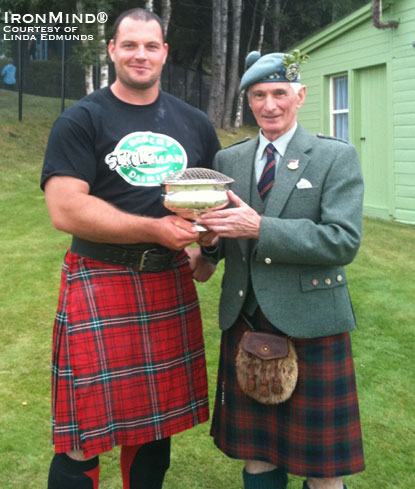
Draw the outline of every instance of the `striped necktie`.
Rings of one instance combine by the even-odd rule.
[[[275,172],[275,167],[276,163],[274,153],[276,150],[273,144],[269,143],[266,147],[266,157],[267,155],[266,163],[261,176],[259,180],[257,185],[260,196],[262,200],[266,200],[265,199],[274,184]]]

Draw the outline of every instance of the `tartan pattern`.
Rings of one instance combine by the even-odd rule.
[[[364,471],[363,449],[350,337],[348,333],[313,339],[293,339],[297,351],[299,363],[299,376],[296,388],[291,398],[283,404],[266,406],[244,395],[237,382],[235,370],[235,359],[240,338],[248,327],[240,318],[231,329],[222,332],[221,350],[216,399],[211,430],[216,445],[228,456],[236,459],[264,461],[285,469],[292,474],[309,477],[336,477]],[[271,332],[273,327],[268,323],[257,329]]]
[[[68,252],[63,266],[58,308],[54,327],[52,367],[52,423],[55,452],[59,453],[82,448],[87,458],[111,449],[114,445],[136,445],[168,437],[208,419],[207,378],[199,304],[187,257],[184,253],[179,256],[172,269],[157,273],[142,273],[135,269],[109,265]]]
[[[269,143],[266,147],[267,156],[266,163],[260,178],[258,182],[258,189],[261,199],[265,200],[272,187],[274,183],[276,162],[274,153],[276,150],[273,144]]]

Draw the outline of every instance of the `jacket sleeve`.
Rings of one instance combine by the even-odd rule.
[[[322,184],[320,199],[320,215],[318,221],[307,218],[292,218],[283,211],[280,217],[263,216],[260,231],[260,235],[256,249],[255,259],[262,262],[267,258],[276,263],[316,265],[330,266],[337,265],[345,265],[353,260],[361,243],[362,221],[363,183],[358,155],[355,149],[352,145],[340,143],[334,155],[333,161]]]
[[[219,238],[217,245],[213,247],[201,247],[202,255],[209,262],[214,264],[218,264],[220,260],[224,258],[224,254],[223,249],[224,242],[223,238]],[[217,171],[221,171],[218,168],[220,167],[219,160],[219,153],[216,153],[213,162],[212,168]]]

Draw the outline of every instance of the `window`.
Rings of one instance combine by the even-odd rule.
[[[331,109],[331,135],[348,141],[348,111],[349,113],[348,104],[348,79],[347,75],[341,75],[339,76],[335,76],[331,78],[331,101],[330,105]]]

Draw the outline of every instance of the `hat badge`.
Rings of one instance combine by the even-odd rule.
[[[288,169],[293,170],[293,171],[298,169],[299,167],[299,160],[297,159],[291,159],[287,165]]]
[[[299,74],[299,67],[297,63],[291,63],[286,69],[286,73],[285,75],[288,81],[292,82],[297,79],[297,78]]]

